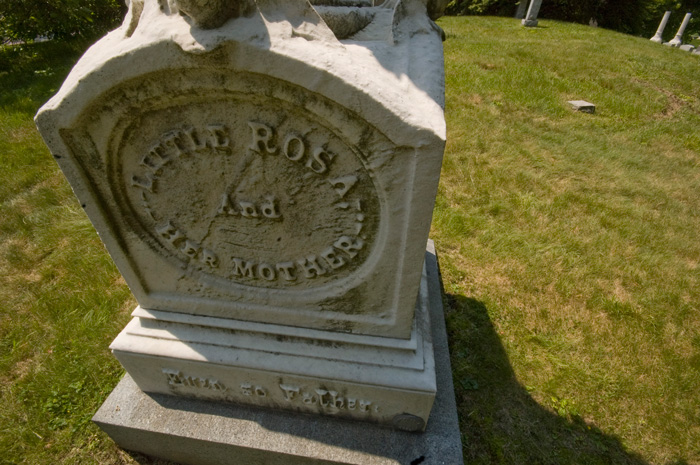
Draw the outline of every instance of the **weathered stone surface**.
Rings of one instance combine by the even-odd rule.
[[[377,30],[370,23],[361,31],[367,41],[340,42],[307,2],[259,2],[253,14],[230,19],[218,29],[201,29],[179,14],[164,14],[155,0],[143,4],[140,13],[135,2],[124,26],[94,45],[79,62],[57,95],[38,112],[37,125],[142,308],[401,338],[410,337],[422,261],[421,243],[427,238],[444,143],[442,54],[440,32],[426,15],[423,3],[407,0],[394,8],[377,7]]]
[[[328,417],[315,417],[233,404],[225,405],[156,394],[151,396],[143,394],[127,374],[93,418],[121,447],[187,464],[234,464],[239,465],[262,464],[270,465],[313,464],[396,465],[415,463],[425,465],[459,465],[463,463],[460,437],[441,302],[438,276],[434,253],[429,252],[426,265],[430,297],[430,316],[435,352],[438,391],[426,431],[420,434],[402,432],[367,424]]]
[[[684,44],[679,47],[679,49],[688,52],[690,52],[694,51],[696,47],[692,45],[688,44]]]
[[[596,108],[594,104],[581,100],[577,100],[573,101],[567,101],[573,109],[577,111],[594,114]]]
[[[58,93],[37,114],[36,121],[48,145],[138,301],[133,319],[110,347],[142,391],[348,418],[408,430],[425,429],[436,393],[435,370],[429,312],[424,256],[445,141],[441,31],[429,18],[440,16],[445,0],[393,0],[374,6],[362,0],[289,0],[133,0],[123,26],[94,45],[75,67]]]

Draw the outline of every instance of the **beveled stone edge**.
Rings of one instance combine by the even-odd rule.
[[[248,336],[261,338],[260,349],[255,347],[241,348],[232,341],[230,346],[197,341],[195,337],[188,341],[164,340],[156,333],[150,335],[148,329],[140,331],[139,317],[135,317],[113,341],[110,348],[120,360],[133,356],[150,356],[169,359],[179,358],[183,361],[229,367],[234,370],[250,370],[285,373],[289,375],[323,379],[328,372],[349,373],[346,377],[338,375],[337,381],[384,387],[388,389],[403,389],[427,392],[434,391],[435,364],[430,331],[430,297],[429,280],[426,263],[424,268],[417,300],[413,328],[416,347],[406,346],[405,340],[386,338],[386,346],[373,346],[377,337],[351,334],[326,332],[323,338],[327,341],[335,335],[339,335],[338,347],[334,350],[337,354],[333,358],[315,359],[314,363],[306,364],[306,357],[297,352],[281,353],[277,347],[273,352],[263,349],[265,342],[263,337],[253,333]],[[343,352],[365,346],[363,352],[369,348],[378,353],[385,351],[389,360],[393,351],[410,361],[395,365],[380,364],[372,360],[364,362],[343,357]],[[304,346],[304,329],[289,327],[288,329],[302,335],[296,343]],[[304,369],[292,372],[288,367],[304,365]],[[397,347],[391,347],[391,342],[397,343]],[[203,322],[199,316],[194,321]],[[319,331],[313,329],[312,336]],[[182,325],[186,332],[187,325]],[[273,330],[281,329],[278,325]],[[313,338],[306,336],[306,341]]]

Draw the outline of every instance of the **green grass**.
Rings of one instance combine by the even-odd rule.
[[[121,454],[89,420],[121,375],[121,368],[108,351],[109,343],[127,321],[133,299],[36,130],[32,118],[37,109],[59,87],[84,45],[37,44],[0,50],[0,252],[0,406],[0,463],[117,463]]]
[[[438,249],[450,308],[448,319],[466,462],[471,463],[700,463],[700,69],[700,58],[638,38],[573,24],[541,20],[539,29],[524,28],[511,19],[441,18],[447,37],[445,45],[448,139],[432,233]],[[596,115],[572,112],[566,102],[581,99],[597,104]]]
[[[445,285],[453,368],[466,464],[700,464],[700,57],[611,31],[543,20],[537,29],[526,29],[510,18],[442,18],[438,23],[445,29],[448,141],[433,226]],[[133,459],[120,450],[88,420],[123,373],[107,346],[126,323],[134,301],[33,126],[33,113],[58,87],[84,46],[45,43],[0,51],[0,277],[0,463],[46,464],[133,463]],[[598,105],[595,116],[572,112],[566,100],[584,99]]]

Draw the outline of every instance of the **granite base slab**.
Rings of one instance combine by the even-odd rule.
[[[290,465],[304,464],[323,465],[330,464],[361,465],[458,465],[463,464],[461,440],[458,424],[441,296],[437,261],[431,241],[426,256],[426,268],[429,284],[431,327],[434,345],[437,380],[437,394],[425,431],[421,433],[404,432],[362,422],[233,404],[228,404],[157,394],[144,394],[127,374],[92,419],[122,448],[183,464]]]

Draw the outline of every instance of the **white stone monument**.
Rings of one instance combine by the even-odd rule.
[[[233,463],[407,463],[408,454],[448,458],[449,463],[462,463],[434,257],[425,252],[445,141],[442,31],[433,21],[443,12],[445,0],[388,0],[378,6],[366,1],[246,0],[132,0],[124,24],[87,50],[58,93],[36,115],[39,130],[139,303],[130,322],[110,347],[128,373],[94,420],[123,447],[185,463],[229,463],[209,460],[213,448]],[[349,449],[344,440],[364,434],[382,441],[379,454],[366,443]],[[277,435],[250,428],[250,421],[269,418]],[[360,454],[342,462],[332,447]]]
[[[691,13],[687,13],[684,18],[675,36],[669,43],[670,46],[675,47],[680,47],[682,44],[682,39],[683,35],[692,15]]]
[[[662,43],[663,39],[662,35],[667,23],[671,13],[671,11],[666,11],[654,36],[649,40],[656,43]]]
[[[539,10],[541,6],[542,0],[531,0],[527,13],[526,17],[522,21],[522,25],[526,27],[536,27],[538,24],[537,17]]]

